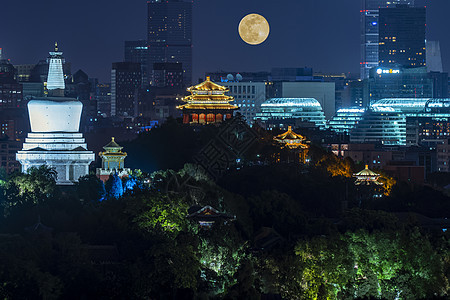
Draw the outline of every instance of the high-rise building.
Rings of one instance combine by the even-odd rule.
[[[183,69],[181,63],[156,63],[153,65],[154,85],[158,87],[165,87],[169,88],[178,89],[178,90],[183,89]]]
[[[22,85],[17,82],[16,75],[16,71],[13,65],[7,60],[0,60],[0,110],[7,108],[16,108],[20,106],[23,99],[22,89]]]
[[[426,59],[427,71],[430,72],[443,72],[442,59],[441,54],[440,45],[439,41],[426,41]]]
[[[97,114],[101,115],[105,117],[110,116],[111,112],[111,88],[110,83],[102,83],[96,85],[95,96],[94,96],[97,101]]]
[[[379,60],[378,56],[379,34],[379,8],[393,7],[398,4],[404,4],[414,6],[414,0],[363,0],[363,6],[361,11],[361,66],[360,75],[361,79],[368,78],[370,69],[377,66]]]
[[[148,3],[148,63],[149,81],[153,86],[153,67],[154,63],[162,63],[166,62],[177,63],[181,63],[183,68],[184,84],[189,86],[192,82],[192,0],[149,0]]]
[[[427,72],[425,67],[413,68],[389,68],[380,67],[371,70],[369,79],[365,80],[366,87],[364,103],[368,104],[373,102],[375,100],[379,100],[385,98],[429,98],[433,97],[433,89],[442,90],[442,88],[433,85],[433,80]],[[436,83],[443,82],[438,80],[437,76]]]
[[[410,7],[406,5],[397,5],[396,7],[380,8],[379,13],[379,65],[386,67],[395,67],[399,66],[406,67],[421,67],[426,65],[426,47],[425,43],[426,23],[426,7]]]
[[[141,84],[141,67],[139,63],[123,62],[112,63],[111,82],[111,116],[132,117],[137,115],[137,103],[138,91]]]
[[[147,62],[148,58],[148,48],[146,40],[138,40],[136,41],[124,41],[124,62],[128,62],[139,63],[141,66],[141,72],[142,80],[141,87],[143,88],[149,85],[147,68],[149,67]]]

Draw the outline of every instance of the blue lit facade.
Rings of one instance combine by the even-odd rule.
[[[298,120],[304,122],[309,122],[320,128],[326,127],[325,115],[319,102],[313,98],[272,98],[261,104],[261,112],[257,114],[256,119],[258,119],[270,126],[271,125],[281,126],[293,121]]]
[[[334,131],[338,133],[349,133],[358,123],[361,119],[366,109],[359,107],[348,108],[340,109],[337,111],[335,116],[329,121],[328,126]]]
[[[373,102],[367,112],[362,115],[362,117],[356,125],[353,130],[350,130],[351,142],[360,143],[375,142],[379,142],[385,145],[425,145],[434,147],[446,139],[450,138],[450,99],[418,98],[388,98]],[[345,132],[346,126],[350,127],[355,118],[353,109],[338,111],[338,112],[329,125],[333,129],[338,132]]]
[[[426,67],[410,68],[399,68],[377,67],[370,70],[370,76],[367,82],[367,95],[370,101],[370,102],[387,98],[433,98],[433,80],[427,72]]]
[[[383,145],[406,145],[406,116],[399,111],[389,107],[383,108],[369,108],[364,114],[362,118],[351,132],[350,135],[350,142],[355,143],[379,143]]]

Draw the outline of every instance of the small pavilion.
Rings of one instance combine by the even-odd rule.
[[[378,181],[380,174],[378,174],[369,169],[367,164],[365,168],[361,171],[352,176],[356,179],[354,183],[356,186],[357,193],[356,196],[359,202],[360,207],[367,201],[371,199],[377,198],[381,198],[383,195],[383,183]]]
[[[110,142],[102,148],[106,151],[99,153],[99,156],[102,160],[102,168],[97,168],[97,176],[103,181],[108,180],[110,175],[112,175],[117,172],[119,177],[128,176],[130,169],[124,167],[124,161],[127,156],[127,152],[122,152],[123,147],[117,144],[114,137],[112,137]]]
[[[239,108],[238,106],[228,103],[234,100],[234,98],[225,94],[230,90],[228,88],[217,84],[211,81],[209,76],[205,81],[197,85],[190,87],[186,90],[192,94],[182,100],[188,103],[176,107],[182,110],[183,114],[183,124],[200,124],[202,125],[207,124],[220,123],[227,119],[231,119],[233,116],[233,112]]]
[[[299,161],[305,164],[307,155],[309,148],[308,142],[304,136],[298,134],[293,131],[291,126],[288,126],[288,130],[281,134],[274,137],[274,141],[281,145],[282,149],[286,148],[297,155],[298,154]]]
[[[365,168],[361,171],[352,176],[356,178],[355,185],[373,185],[371,184],[378,185],[383,185],[383,183],[379,182],[378,179],[380,175],[372,171],[368,168],[368,165],[365,165]]]

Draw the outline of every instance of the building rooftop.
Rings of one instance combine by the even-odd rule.
[[[316,99],[312,98],[272,98],[262,103],[261,107],[262,106],[271,107],[304,107],[315,108],[319,110],[323,109],[322,108],[320,104]]]
[[[396,110],[403,112],[410,112],[414,111],[416,112],[420,112],[424,110],[426,105],[430,98],[386,98],[374,102],[370,107],[375,108],[390,107]]]

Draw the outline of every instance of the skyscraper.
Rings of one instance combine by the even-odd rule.
[[[110,116],[132,117],[137,115],[137,103],[138,91],[141,84],[141,67],[139,63],[123,62],[117,62],[112,64],[111,79],[111,112]]]
[[[440,42],[438,41],[426,41],[426,59],[427,71],[430,72],[443,72],[442,57],[441,58]]]
[[[192,1],[186,0],[148,0],[148,66],[149,80],[152,86],[154,84],[153,71],[154,63],[162,63],[166,62],[173,63],[182,63],[184,84],[190,85],[192,81]]]
[[[426,11],[425,7],[409,7],[406,5],[397,5],[396,7],[380,8],[379,13],[379,65],[383,67],[420,67],[425,66],[426,58],[425,36],[426,20]]]
[[[414,0],[363,0],[363,7],[361,11],[361,62],[360,75],[361,79],[369,78],[369,70],[374,67],[378,66],[379,59],[378,56],[379,34],[379,8],[394,7],[398,4],[404,4],[414,6]]]
[[[148,58],[148,46],[146,40],[139,40],[135,41],[124,41],[124,62],[140,63],[141,67],[141,71],[142,79],[141,87],[143,88],[149,85],[148,74],[147,70],[148,66],[147,60]]]

